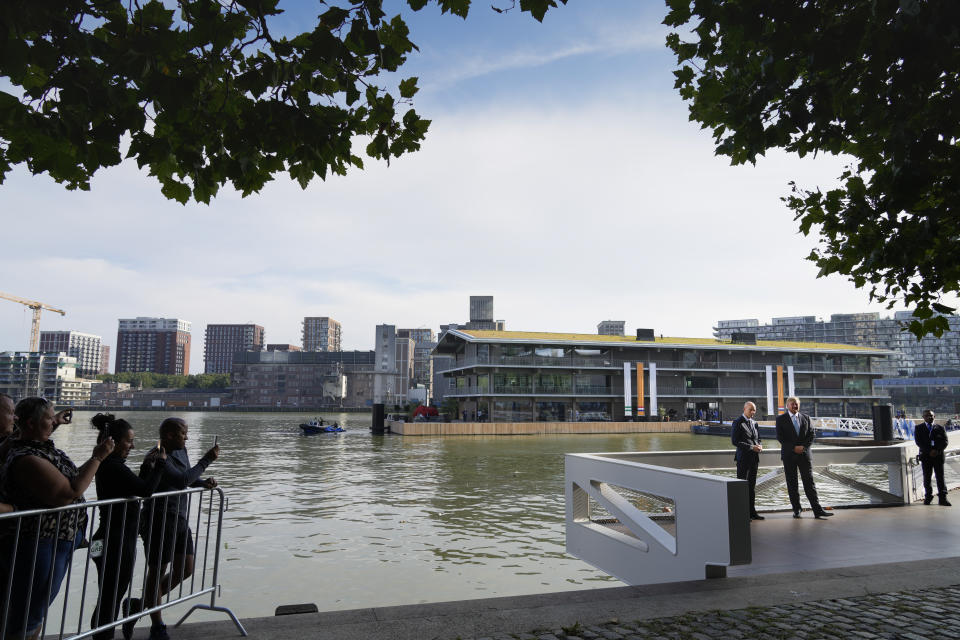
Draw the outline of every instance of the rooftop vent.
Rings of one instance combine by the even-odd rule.
[[[636,341],[655,341],[654,329],[639,329],[639,327],[636,331]]]
[[[735,332],[731,334],[731,342],[734,344],[757,345],[757,340],[756,333],[748,332]]]

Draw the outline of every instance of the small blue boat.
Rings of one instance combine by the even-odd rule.
[[[322,433],[337,433],[345,431],[338,423],[328,424],[324,424],[324,419],[320,418],[318,419],[314,419],[299,425],[305,435],[310,435]]]

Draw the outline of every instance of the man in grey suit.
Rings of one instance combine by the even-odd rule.
[[[735,458],[737,466],[737,478],[748,480],[748,486],[750,506],[750,520],[761,520],[765,519],[756,511],[755,502],[755,490],[760,452],[762,451],[761,439],[757,427],[757,423],[752,419],[756,412],[756,405],[749,401],[744,404],[742,415],[732,422],[731,442],[736,448]]]
[[[801,508],[797,478],[798,470],[803,484],[804,490],[813,512],[817,519],[833,516],[820,505],[812,473],[812,458],[810,450],[815,435],[808,415],[799,412],[799,398],[792,396],[786,400],[787,412],[777,417],[776,422],[777,438],[781,445],[781,456],[794,518],[800,518]]]

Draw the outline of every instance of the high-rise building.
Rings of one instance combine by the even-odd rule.
[[[431,354],[437,343],[434,331],[428,328],[418,328],[414,329],[399,329],[396,334],[401,338],[408,338],[413,341],[413,352],[414,368],[411,385],[422,385],[427,391],[427,399],[432,397],[431,391],[433,384],[433,362]]]
[[[40,331],[39,349],[41,353],[62,353],[76,358],[77,364],[76,376],[83,378],[91,378],[99,374],[101,369],[102,347],[102,340],[100,336],[74,331]]]
[[[109,373],[111,358],[110,346],[106,345],[102,345],[101,362],[100,370],[100,374],[105,375]]]
[[[182,319],[168,318],[137,317],[132,319],[119,319],[115,373],[134,372],[148,372],[178,375],[186,375],[189,371],[190,348],[191,342],[191,323]]]
[[[410,337],[398,337],[395,325],[377,325],[375,331],[375,359],[374,402],[390,405],[400,405],[406,402],[407,392],[410,386],[414,371],[414,357],[415,353],[414,342]]]
[[[470,321],[466,323],[465,328],[475,330],[488,330],[503,331],[505,328],[505,321],[501,320],[494,320],[493,296],[470,296]]]
[[[262,326],[254,324],[207,324],[205,335],[204,354],[205,373],[212,374],[229,374],[232,369],[233,358],[235,353],[249,351],[263,351],[265,342],[264,338],[265,332]]]
[[[470,310],[469,318],[471,322],[493,322],[494,318],[493,296],[469,296]]]
[[[730,340],[737,334],[753,334],[757,340],[770,340],[858,345],[894,351],[889,363],[891,371],[904,375],[933,375],[955,371],[960,373],[960,316],[948,316],[949,329],[941,337],[927,336],[919,340],[905,328],[913,318],[910,311],[895,312],[893,318],[883,318],[877,313],[832,314],[828,322],[812,316],[780,317],[772,319],[771,324],[760,324],[758,319],[722,320],[713,328],[716,339]]]
[[[602,335],[625,336],[625,321],[606,320],[599,323],[597,328],[598,332],[598,335]]]
[[[304,317],[302,335],[303,350],[307,352],[330,351],[342,351],[342,338],[340,322],[328,317]]]
[[[89,404],[92,384],[90,380],[78,378],[76,374],[78,368],[77,359],[62,352],[0,352],[0,391],[12,397],[16,401],[29,396],[42,396],[58,404],[80,405]]]

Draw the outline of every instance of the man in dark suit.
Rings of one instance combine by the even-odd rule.
[[[947,490],[944,478],[944,452],[948,443],[947,433],[944,427],[934,422],[935,414],[931,409],[923,410],[924,423],[915,428],[915,442],[919,449],[919,459],[922,467],[925,495],[924,504],[929,505],[932,501],[932,495],[931,475],[935,473],[938,487],[938,503],[943,506],[952,506],[947,499]]]
[[[756,405],[749,401],[744,404],[742,415],[733,421],[731,436],[732,443],[736,448],[735,458],[737,466],[737,477],[748,481],[751,520],[761,520],[765,519],[756,511],[755,502],[755,490],[759,460],[759,455],[762,450],[761,440],[756,423],[753,418],[756,412]]]
[[[781,445],[781,459],[783,464],[788,492],[793,510],[793,518],[800,518],[801,508],[797,478],[798,470],[803,484],[804,490],[813,512],[817,520],[835,515],[824,510],[819,501],[812,473],[812,458],[810,450],[815,435],[808,415],[799,412],[800,400],[792,395],[786,400],[787,412],[776,418],[776,430],[777,438]]]

